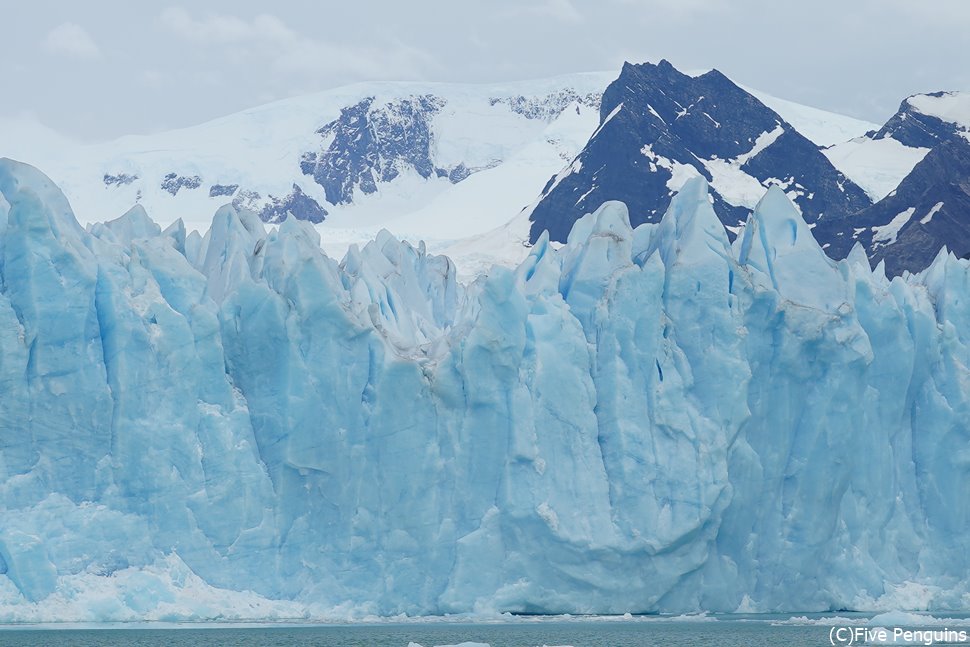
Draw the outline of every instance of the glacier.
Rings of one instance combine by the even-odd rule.
[[[703,178],[688,181],[659,223],[631,228],[625,205],[611,201],[579,220],[560,249],[543,234],[518,268],[495,267],[472,283],[459,283],[452,261],[383,233],[337,262],[324,253],[313,225],[290,218],[269,231],[254,213],[228,205],[217,211],[205,236],[187,232],[179,220],[163,232],[139,206],[113,221],[82,229],[62,192],[35,168],[4,158],[0,173],[0,621],[187,619],[517,613],[757,612],[862,609],[960,610],[970,606],[970,371],[970,264],[943,251],[923,273],[887,279],[858,246],[841,262],[828,259],[782,190],[770,188],[732,245],[713,210]]]

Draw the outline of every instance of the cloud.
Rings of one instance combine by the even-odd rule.
[[[88,32],[82,27],[74,23],[66,22],[55,27],[48,32],[42,43],[45,50],[52,54],[66,56],[73,58],[94,60],[101,57],[101,51],[97,44]]]
[[[570,0],[546,0],[534,6],[527,7],[525,10],[540,16],[544,16],[565,22],[574,23],[579,23],[583,22],[583,16]]]
[[[163,74],[156,70],[152,69],[146,69],[138,73],[134,79],[137,84],[147,89],[154,90],[159,90],[163,88],[165,84],[165,78]]]
[[[578,24],[583,22],[584,17],[574,5],[571,0],[543,0],[539,2],[518,4],[504,13],[509,17],[526,16],[554,19],[565,23]]]
[[[225,44],[235,44],[250,41],[260,41],[281,42],[296,35],[274,16],[266,14],[259,15],[249,22],[238,17],[229,15],[211,14],[196,19],[186,9],[179,7],[170,7],[162,11],[160,18],[161,23],[171,31],[185,39],[202,43]]]
[[[227,56],[238,61],[249,57],[267,61],[279,71],[300,75],[338,74],[355,79],[385,79],[422,78],[424,71],[437,65],[433,57],[418,49],[395,40],[380,47],[366,47],[322,41],[304,35],[291,28],[275,15],[261,14],[247,20],[234,15],[210,14],[197,17],[181,7],[169,7],[160,14],[159,21],[168,30],[182,39],[200,44],[221,47]]]

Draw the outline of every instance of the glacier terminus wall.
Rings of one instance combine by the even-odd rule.
[[[104,620],[517,612],[584,613],[967,608],[970,558],[970,264],[943,252],[925,272],[887,280],[858,247],[842,262],[828,260],[781,189],[769,189],[732,246],[713,210],[703,178],[689,181],[658,223],[631,228],[624,205],[611,201],[578,221],[561,249],[542,236],[515,270],[497,267],[468,286],[457,282],[452,262],[383,234],[338,262],[324,255],[312,225],[289,218],[268,232],[255,214],[226,205],[203,238],[177,223],[163,232],[137,207],[118,220],[82,230],[62,193],[39,170],[3,159],[0,181],[0,620]]]

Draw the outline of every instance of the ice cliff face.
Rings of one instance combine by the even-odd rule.
[[[388,614],[487,611],[606,613],[697,610],[813,610],[894,607],[965,608],[970,534],[969,435],[970,265],[942,253],[923,274],[887,280],[858,247],[842,262],[828,260],[781,189],[770,189],[732,247],[699,178],[685,185],[659,223],[631,228],[624,205],[610,202],[577,222],[559,251],[543,236],[515,272],[498,268],[467,287],[457,284],[451,262],[384,235],[336,262],[323,254],[311,225],[289,218],[269,232],[254,213],[224,206],[202,240],[175,224],[162,233],[139,209],[87,233],[78,226],[63,195],[37,170],[5,159],[0,164],[0,501],[0,619],[45,619],[68,607],[74,619],[259,617],[268,598],[286,600],[288,612],[335,608]]]

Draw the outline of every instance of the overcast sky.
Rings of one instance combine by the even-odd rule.
[[[456,0],[263,1],[217,0],[179,4],[124,0],[35,0],[4,12],[5,26],[0,43],[0,78],[4,79],[0,116],[30,116],[61,132],[89,141],[189,125],[272,100],[365,80],[495,81],[534,78],[570,72],[619,69],[622,62],[669,60],[682,69],[718,68],[737,81],[781,97],[882,123],[908,94],[941,89],[970,89],[970,57],[965,46],[970,27],[970,0],[492,0],[478,3]]]

